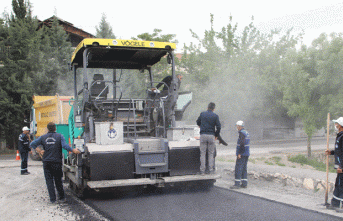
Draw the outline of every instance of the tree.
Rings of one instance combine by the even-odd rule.
[[[110,25],[107,21],[107,18],[105,14],[103,12],[101,20],[99,24],[99,28],[97,25],[96,30],[96,37],[99,38],[110,38],[115,39],[116,37],[113,33],[112,29]]]
[[[153,41],[166,42],[170,42],[177,43],[177,42],[176,38],[175,40],[176,34],[162,34],[161,35],[162,31],[161,29],[154,29],[152,34],[148,33],[148,32],[137,35],[137,38],[133,37],[131,38],[135,40]]]
[[[31,10],[29,2],[24,4],[20,1],[13,1],[13,10],[14,14],[6,17],[6,22],[1,25],[0,34],[1,39],[0,43],[1,49],[6,49],[2,59],[4,66],[0,71],[0,93],[2,98],[0,102],[1,107],[0,112],[0,129],[5,132],[6,141],[11,147],[15,147],[17,142],[17,136],[21,131],[21,127],[25,124],[29,125],[29,120],[33,94],[44,95],[53,95],[61,89],[61,83],[60,79],[67,79],[67,75],[68,69],[67,64],[70,59],[71,53],[70,43],[67,42],[67,35],[58,24],[57,19],[52,22],[51,28],[44,28],[39,29],[37,18],[32,16]],[[23,13],[24,9],[26,12],[25,16]]]
[[[194,92],[192,104],[192,108],[185,114],[185,118],[194,122],[200,111],[206,109],[208,103],[212,101],[217,104],[217,111],[225,127],[226,124],[233,125],[239,119],[243,119],[254,124],[262,123],[271,118],[287,117],[287,110],[282,104],[283,93],[280,88],[281,80],[281,74],[280,63],[289,49],[294,49],[301,36],[293,36],[291,30],[284,32],[277,30],[272,30],[267,34],[260,33],[253,23],[253,17],[250,24],[244,27],[240,33],[238,30],[238,24],[234,24],[231,16],[227,25],[217,31],[214,27],[214,15],[210,15],[210,29],[205,30],[204,37],[200,38],[195,32],[191,32],[197,43],[192,43],[188,46],[184,46],[184,52],[181,66],[187,73],[190,84],[190,90]],[[255,132],[262,134],[263,129]]]
[[[12,0],[12,8],[15,15],[12,14],[12,20],[19,19],[17,20],[22,20],[26,18],[27,17],[28,9],[29,5],[24,3],[24,0]]]
[[[3,58],[4,67],[0,71],[0,93],[2,98],[0,102],[1,107],[0,112],[0,126],[6,139],[6,143],[12,147],[15,147],[17,142],[17,136],[20,132],[20,129],[30,116],[30,107],[32,103],[32,94],[31,79],[29,75],[29,69],[30,65],[26,60],[28,54],[30,50],[30,41],[33,37],[37,28],[37,23],[36,19],[32,17],[29,3],[24,4],[24,2],[19,0],[20,1],[12,1],[13,13],[10,20],[9,17],[2,29],[2,38],[1,45],[7,49],[8,49],[6,54]]]
[[[314,40],[311,47],[303,46],[299,52],[292,50],[287,53],[286,57],[282,63],[282,89],[284,93],[283,103],[288,110],[289,116],[299,117],[303,123],[305,132],[308,138],[308,157],[311,157],[311,140],[314,133],[320,128],[325,127],[327,111],[330,111],[333,102],[340,100],[341,93],[340,89],[343,82],[341,78],[341,74],[343,58],[343,40],[341,36],[332,35],[332,40],[330,41],[326,34],[321,34],[318,38]],[[334,112],[336,115],[338,110],[342,110],[343,108],[335,106]]]
[[[126,70],[128,71],[123,72],[123,81],[124,83],[123,88],[125,89],[126,93],[133,97],[144,97],[148,85],[146,80],[141,79],[148,79],[148,76],[147,72],[142,73],[140,72],[132,71]],[[162,34],[162,29],[154,29],[153,33],[148,33],[148,32],[141,34],[137,35],[137,37],[132,37],[133,40],[154,41],[167,42],[171,42],[176,43],[175,34]],[[159,63],[155,64],[152,68],[152,73],[154,81],[161,81],[166,76],[171,75],[171,71],[170,64],[169,65],[165,56]],[[179,60],[175,58],[174,60],[177,65]]]
[[[68,36],[61,26],[59,24],[57,17],[53,15],[51,24],[48,26],[43,26],[40,30],[36,32],[37,36],[35,39],[27,59],[32,65],[30,73],[36,79],[32,82],[34,89],[35,87],[34,93],[38,95],[54,95],[57,93],[64,95],[70,95],[72,90],[67,88],[72,88],[73,77],[68,69],[68,63],[70,60],[72,53],[71,43],[67,41]]]

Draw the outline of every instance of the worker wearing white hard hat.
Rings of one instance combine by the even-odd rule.
[[[329,155],[334,155],[335,159],[335,168],[337,171],[337,175],[334,192],[333,193],[333,197],[331,201],[331,204],[326,207],[329,209],[335,209],[339,210],[343,202],[343,149],[343,117],[341,117],[336,120],[332,120],[335,124],[335,130],[337,134],[335,142],[335,149],[331,151],[330,150],[326,150],[326,154]]]
[[[244,122],[240,120],[236,122],[236,127],[239,134],[239,137],[237,143],[236,152],[237,160],[236,158],[235,173],[235,181],[234,185],[230,187],[232,189],[247,188],[248,181],[247,178],[247,167],[248,159],[250,155],[249,147],[250,143],[250,136],[248,132],[244,129]]]
[[[22,129],[23,133],[19,135],[18,148],[21,158],[21,175],[26,175],[30,174],[27,169],[28,161],[28,157],[29,153],[31,150],[29,146],[30,142],[30,136],[29,138],[30,129],[26,126],[25,125]]]

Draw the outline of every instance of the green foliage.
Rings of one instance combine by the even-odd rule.
[[[318,159],[313,158],[309,158],[304,155],[300,154],[298,154],[298,155],[290,157],[288,157],[288,160],[292,162],[301,164],[302,165],[309,165],[320,171],[326,171],[326,164],[317,160]],[[335,171],[337,170],[333,169],[333,164],[330,164],[329,167],[329,171],[333,173],[337,172]]]
[[[279,64],[289,48],[295,48],[299,36],[293,37],[290,30],[284,34],[280,31],[274,30],[268,35],[260,33],[255,26],[253,21],[239,32],[237,24],[233,24],[232,17],[229,18],[228,24],[219,31],[214,30],[214,15],[210,16],[210,29],[205,31],[203,40],[191,30],[192,35],[198,42],[198,44],[192,43],[184,48],[183,57],[181,61],[180,67],[184,69],[187,74],[186,80],[192,84],[187,86],[194,94],[192,105],[191,112],[186,112],[185,116],[189,119],[195,119],[201,111],[205,110],[209,102],[215,102],[217,105],[217,111],[222,121],[233,125],[235,120],[240,119],[265,119],[276,118],[287,115],[286,109],[281,103],[283,95],[280,89],[280,76],[281,72]]]
[[[35,94],[40,95],[54,95],[58,93],[62,95],[71,95],[67,88],[72,88],[72,82],[73,80],[68,69],[68,62],[70,61],[72,50],[70,42],[67,42],[68,36],[58,22],[57,17],[53,16],[52,20],[51,27],[44,27],[37,32],[37,36],[33,44],[32,49],[28,55],[28,59],[32,65],[31,74],[36,80],[32,82],[35,89]]]
[[[0,103],[1,107],[0,112],[0,128],[3,133],[2,135],[6,138],[6,143],[13,148],[17,142],[17,137],[20,132],[25,120],[28,122],[30,107],[32,103],[32,99],[33,89],[31,83],[32,79],[29,72],[30,68],[30,62],[26,60],[27,56],[30,51],[30,41],[34,38],[37,27],[37,20],[31,17],[30,7],[22,1],[17,2],[13,1],[13,9],[15,14],[3,24],[1,28],[1,38],[2,36],[1,47],[5,52],[2,58],[4,67],[0,68],[0,90],[1,98]]]
[[[277,156],[275,156],[270,159],[274,161],[276,165],[281,166],[286,166],[286,165],[280,162],[282,158]]]
[[[274,165],[274,163],[267,160],[267,161],[264,162],[268,165]]]
[[[146,90],[148,86],[148,81],[149,77],[147,72],[142,73],[137,71],[125,70],[123,76],[122,82],[121,84],[124,89],[125,94],[129,97],[137,97],[142,98],[146,96]],[[174,34],[162,34],[162,29],[154,29],[154,32],[152,34],[148,33],[144,33],[136,36],[137,38],[133,37],[132,39],[137,40],[151,41],[170,42],[175,43],[178,41],[174,39],[176,35]],[[171,65],[167,63],[167,59],[165,56],[161,61],[152,67],[152,76],[154,82],[160,82],[165,77],[171,74]],[[177,66],[179,63],[178,59],[174,59]],[[182,73],[178,69],[175,74]]]
[[[28,8],[27,4],[24,3],[24,0],[12,0],[12,8],[15,15],[14,14],[13,19],[14,17],[18,19],[18,20],[22,20],[25,19],[26,16],[28,12]]]
[[[117,37],[113,34],[113,33],[112,29],[110,25],[107,21],[107,18],[105,14],[102,14],[102,16],[101,20],[99,24],[99,28],[97,25],[96,30],[96,37],[99,38],[106,38],[113,39]]]
[[[282,61],[281,65],[282,71],[281,76],[282,84],[280,84],[280,88],[283,93],[283,106],[287,108],[289,116],[300,118],[304,126],[304,129],[310,141],[314,133],[320,128],[324,127],[326,123],[326,116],[329,111],[333,112],[335,117],[339,115],[343,109],[340,89],[343,82],[341,75],[341,71],[343,67],[343,40],[342,35],[331,34],[331,42],[326,34],[322,34],[316,39],[315,39],[310,47],[303,46],[299,51],[294,50],[289,50]],[[310,156],[310,148],[309,153]]]
[[[68,72],[67,65],[70,59],[71,53],[70,43],[67,42],[67,36],[62,27],[59,26],[57,19],[54,19],[50,28],[39,28],[38,19],[32,16],[30,5],[21,1],[12,1],[14,14],[5,17],[5,22],[2,22],[0,30],[0,48],[3,52],[1,58],[4,66],[0,70],[0,92],[1,98],[0,103],[1,107],[0,112],[0,127],[2,134],[6,139],[6,143],[12,148],[16,146],[17,142],[17,137],[24,125],[28,125],[29,120],[33,94],[44,95],[53,95],[57,92],[60,92],[63,85],[58,83],[63,79],[69,83],[66,73]]]
[[[162,30],[160,29],[154,29],[152,34],[148,33],[148,32],[137,35],[137,39],[136,37],[132,37],[132,39],[137,40],[151,41],[168,42],[177,43],[177,40],[174,40],[176,36],[175,34],[162,34]]]

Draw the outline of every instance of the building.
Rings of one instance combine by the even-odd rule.
[[[76,47],[84,38],[94,38],[95,36],[76,27],[71,23],[63,20],[55,16],[53,16],[49,18],[42,21],[39,21],[39,28],[43,27],[41,26],[51,27],[52,23],[53,23],[53,19],[57,19],[59,23],[59,25],[63,27],[64,31],[65,30],[69,37],[69,41],[71,42],[72,46],[72,47]]]

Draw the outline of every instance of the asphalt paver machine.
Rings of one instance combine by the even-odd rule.
[[[83,154],[75,155],[71,153],[65,155],[63,167],[65,176],[69,181],[71,189],[81,198],[90,189],[99,190],[135,186],[150,186],[163,187],[169,184],[195,183],[210,188],[219,176],[214,174],[198,175],[200,164],[199,140],[194,139],[194,127],[188,127],[181,120],[184,111],[191,101],[192,93],[179,93],[178,88],[178,80],[175,74],[175,67],[173,50],[177,47],[174,43],[149,41],[89,38],[82,41],[74,51],[70,65],[74,75],[74,95],[75,99],[68,119],[69,133],[69,138],[73,147],[81,150]],[[162,58],[167,58],[169,71],[172,77],[171,85],[162,82],[168,89],[162,92],[155,88],[156,84],[161,83],[153,80],[152,67],[160,62]],[[136,98],[125,95],[128,85],[123,79],[129,79],[122,76],[128,73],[146,86],[143,92]],[[138,73],[136,77],[131,74]]]

